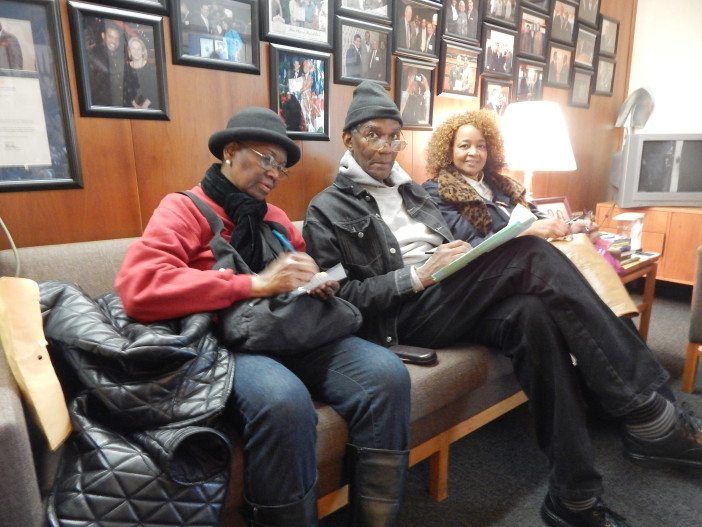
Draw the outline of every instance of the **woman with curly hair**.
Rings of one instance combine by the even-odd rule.
[[[563,219],[546,217],[525,199],[526,190],[519,182],[501,174],[505,165],[503,141],[498,125],[490,112],[480,110],[455,114],[440,125],[431,137],[427,150],[427,169],[431,178],[423,185],[439,208],[455,237],[476,245],[507,225],[511,211],[520,203],[529,207],[538,218],[522,235],[533,235],[543,238],[559,238],[572,233],[583,232],[594,233],[596,227],[588,221],[578,221],[568,225]]]

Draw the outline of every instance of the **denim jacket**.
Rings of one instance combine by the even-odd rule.
[[[397,319],[402,302],[416,294],[412,288],[410,268],[404,266],[398,241],[383,220],[376,202],[372,195],[343,174],[338,174],[333,184],[325,189],[312,200],[308,209],[303,229],[308,252],[323,270],[341,262],[349,277],[342,284],[338,295],[357,306],[362,311],[364,322],[359,335],[387,346],[397,344]],[[410,181],[398,187],[408,214],[444,238],[444,243],[454,239],[440,212],[420,185]]]

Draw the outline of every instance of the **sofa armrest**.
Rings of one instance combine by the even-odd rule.
[[[0,446],[0,494],[3,503],[0,507],[0,525],[35,527],[43,524],[44,510],[40,496],[27,426],[18,387],[15,383],[6,360],[4,351],[0,343]]]

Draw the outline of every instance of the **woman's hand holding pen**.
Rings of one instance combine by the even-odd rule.
[[[472,248],[468,242],[461,240],[454,240],[454,241],[441,245],[437,248],[426,262],[420,267],[416,269],[418,277],[425,288],[435,283],[432,276],[435,272],[444,267],[460,256],[468,251]]]
[[[271,263],[260,273],[252,277],[251,297],[266,297],[289,292],[309,282],[320,269],[307,253],[297,252],[295,253],[284,253]],[[321,284],[318,289],[326,285]]]

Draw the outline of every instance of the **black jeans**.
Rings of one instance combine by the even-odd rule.
[[[603,408],[612,415],[621,416],[640,405],[667,380],[667,374],[635,331],[614,315],[565,256],[547,242],[527,235],[516,239],[479,258],[460,271],[426,290],[404,304],[401,310],[398,331],[402,343],[432,347],[448,345],[457,341],[475,342],[498,348],[511,358],[517,378],[530,400],[530,405],[535,417],[538,443],[551,462],[550,490],[560,497],[576,500],[601,494],[602,488],[601,477],[594,467],[592,447],[586,427],[582,392],[571,354],[588,388],[596,395]]]

